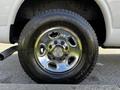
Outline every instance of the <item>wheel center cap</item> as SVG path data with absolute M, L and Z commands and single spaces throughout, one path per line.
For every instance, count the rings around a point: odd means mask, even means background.
M 55 57 L 59 57 L 59 58 L 63 56 L 64 54 L 62 47 L 56 46 L 58 47 L 55 47 L 54 51 L 53 49 L 53 54 Z

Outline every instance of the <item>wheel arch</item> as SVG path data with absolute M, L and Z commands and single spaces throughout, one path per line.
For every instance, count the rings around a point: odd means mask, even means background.
M 105 39 L 103 43 L 106 43 L 107 41 L 107 37 L 108 39 L 110 32 L 111 34 L 112 28 L 111 30 L 112 26 L 111 28 L 112 25 L 111 20 L 111 14 L 109 10 L 109 8 L 105 0 L 95 0 L 95 1 L 97 5 L 100 9 L 102 12 L 103 17 L 105 22 L 105 31 L 106 29 L 105 33 L 106 31 L 105 35 Z M 11 20 L 9 20 L 13 25 L 11 25 L 10 33 L 10 42 L 13 43 L 17 40 L 13 40 L 12 37 L 15 35 L 11 33 L 12 31 L 13 33 L 14 27 L 13 26 L 14 24 L 17 17 L 17 13 L 18 15 L 19 11 L 22 7 L 22 4 L 23 6 L 25 2 L 30 1 L 28 0 L 18 0 L 17 4 L 14 6 L 14 12 L 13 12 Z
M 106 31 L 106 38 L 104 43 L 103 46 L 107 45 L 107 44 L 109 41 L 109 39 L 113 30 L 112 29 L 112 15 L 108 4 L 106 0 L 95 0 L 95 1 L 100 8 L 102 12 L 104 18 Z
M 15 3 L 11 11 L 11 16 L 10 14 L 9 22 L 7 23 L 14 24 L 15 22 L 15 21 L 17 14 L 19 10 L 22 6 L 24 4 L 25 0 L 15 0 Z

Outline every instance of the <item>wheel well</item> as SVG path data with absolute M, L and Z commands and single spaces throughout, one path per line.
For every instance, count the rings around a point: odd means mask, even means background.
M 91 24 L 95 31 L 100 45 L 102 45 L 104 42 L 106 38 L 106 33 L 105 22 L 101 11 L 97 4 L 96 5 L 95 1 L 91 0 L 26 0 L 22 5 L 19 10 L 16 17 L 15 22 L 12 26 L 11 24 L 10 37 L 10 42 L 13 43 L 18 42 L 19 37 L 22 30 L 26 24 L 29 20 L 40 12 L 48 9 L 65 9 L 70 10 L 79 14 L 82 16 Z

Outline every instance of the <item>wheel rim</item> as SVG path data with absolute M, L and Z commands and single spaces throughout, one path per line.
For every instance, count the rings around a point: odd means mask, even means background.
M 68 71 L 76 67 L 81 60 L 82 54 L 82 46 L 81 41 L 77 35 L 71 30 L 65 27 L 53 27 L 49 29 L 48 29 L 39 36 L 36 41 L 34 49 L 34 52 L 36 60 L 39 66 L 48 71 L 55 73 L 60 73 Z

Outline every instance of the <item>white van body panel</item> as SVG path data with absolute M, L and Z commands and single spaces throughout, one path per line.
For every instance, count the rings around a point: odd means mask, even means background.
M 20 7 L 24 1 L 25 0 L 0 0 L 0 25 L 2 26 L 6 26 L 14 23 L 15 18 L 18 11 Z
M 13 24 L 18 11 L 20 7 L 24 1 L 25 0 L 0 0 L 0 43 L 10 43 L 9 39 L 10 35 L 10 28 L 11 24 Z
M 104 17 L 106 26 L 106 31 L 107 29 L 106 34 L 106 40 L 104 44 L 104 46 L 111 46 L 116 47 L 114 46 L 119 47 L 120 47 L 120 20 L 119 22 L 120 18 L 120 9 L 119 11 L 120 5 L 120 0 L 95 0 L 96 2 L 99 6 L 100 7 Z
M 120 18 L 120 9 L 119 11 L 120 5 L 120 0 L 95 0 L 95 1 L 101 9 L 102 12 L 104 16 L 106 27 L 107 32 L 106 35 L 106 40 L 104 44 L 106 46 L 120 46 L 120 20 L 119 22 Z M 0 0 L 0 42 L 3 43 L 10 43 L 9 39 L 10 31 L 10 25 L 13 24 L 14 24 L 15 18 L 18 11 L 20 7 L 24 1 L 25 0 Z

